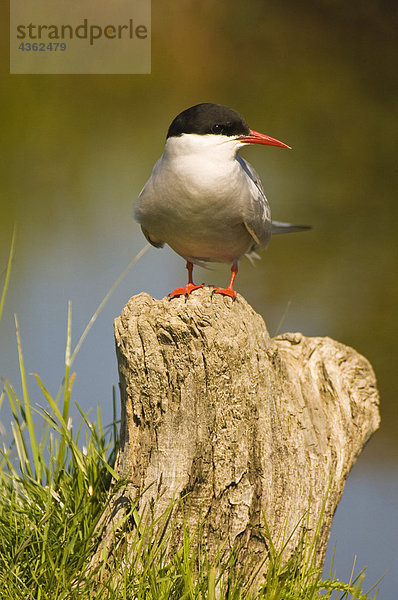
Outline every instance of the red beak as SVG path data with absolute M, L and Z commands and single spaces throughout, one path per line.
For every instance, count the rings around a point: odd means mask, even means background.
M 250 130 L 250 134 L 238 137 L 237 139 L 243 143 L 252 144 L 258 144 L 276 146 L 291 149 L 291 147 L 276 139 L 264 134 L 257 132 L 253 130 Z

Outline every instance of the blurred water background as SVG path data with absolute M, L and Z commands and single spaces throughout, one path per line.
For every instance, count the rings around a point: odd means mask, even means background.
M 339 577 L 348 579 L 355 554 L 358 571 L 366 565 L 369 588 L 389 568 L 379 587 L 379 599 L 395 600 L 398 587 L 398 427 L 396 359 L 398 281 L 397 204 L 395 199 L 397 126 L 397 5 L 394 1 L 276 0 L 177 2 L 154 0 L 152 6 L 152 75 L 48 76 L 8 75 L 8 15 L 3 8 L 0 99 L 2 133 L 0 231 L 0 284 L 2 288 L 14 221 L 17 225 L 17 244 L 9 293 L 0 329 L 0 376 L 7 377 L 20 391 L 13 314 L 18 314 L 27 372 L 38 372 L 54 395 L 62 379 L 68 298 L 72 301 L 74 344 L 112 283 L 146 241 L 132 218 L 132 205 L 162 150 L 168 125 L 178 112 L 198 102 L 209 101 L 228 105 L 243 113 L 251 127 L 288 143 L 294 151 L 265 147 L 246 148 L 242 153 L 259 171 L 275 219 L 313 225 L 312 232 L 275 238 L 255 267 L 243 259 L 236 287 L 264 318 L 270 331 L 302 331 L 305 335 L 330 336 L 357 349 L 370 360 L 377 374 L 381 398 L 382 425 L 352 471 L 334 521 L 327 563 L 336 542 L 335 566 Z M 117 290 L 84 343 L 75 362 L 74 399 L 85 411 L 99 403 L 106 423 L 112 420 L 112 388 L 118 381 L 111 323 L 131 295 L 144 291 L 160 298 L 187 279 L 183 260 L 168 250 L 149 250 Z M 196 281 L 228 283 L 229 267 L 217 266 L 214 271 L 196 271 Z M 4 406 L 0 414 L 6 437 L 10 430 L 10 415 Z M 33 377 L 28 383 L 33 398 L 42 399 Z

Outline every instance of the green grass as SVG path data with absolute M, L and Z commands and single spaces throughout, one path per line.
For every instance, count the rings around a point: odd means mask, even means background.
M 1 296 L 0 297 L 0 322 L 2 317 L 5 301 L 10 279 L 12 263 L 15 251 L 16 232 L 16 228 L 14 227 L 11 243 L 10 251 L 6 269 L 5 272 L 5 279 Z
M 185 525 L 181 546 L 170 555 L 168 550 L 177 522 L 171 505 L 160 518 L 154 519 L 150 506 L 145 514 L 138 513 L 136 504 L 131 501 L 124 520 L 132 541 L 126 561 L 122 543 L 118 546 L 112 558 L 105 556 L 96 569 L 88 570 L 89 561 L 97 546 L 101 529 L 98 524 L 112 495 L 127 483 L 119 480 L 114 467 L 119 442 L 116 418 L 109 427 L 103 427 L 99 406 L 94 421 L 80 410 L 81 420 L 77 428 L 72 427 L 70 418 L 74 376 L 71 366 L 82 341 L 88 332 L 87 328 L 74 352 L 71 347 L 71 309 L 69 305 L 67 327 L 67 338 L 63 381 L 56 396 L 51 395 L 37 374 L 28 377 L 25 371 L 20 332 L 16 318 L 16 333 L 19 361 L 21 398 L 9 381 L 3 381 L 0 402 L 8 401 L 13 417 L 11 441 L 2 447 L 0 458 L 0 600 L 35 599 L 168 600 L 180 599 L 237 600 L 264 599 L 273 600 L 358 599 L 363 600 L 373 597 L 361 590 L 363 572 L 345 584 L 331 577 L 324 579 L 314 564 L 316 545 L 304 539 L 294 556 L 287 562 L 282 559 L 283 541 L 278 545 L 269 539 L 270 552 L 264 558 L 269 568 L 260 590 L 253 590 L 254 566 L 239 567 L 239 549 L 225 553 L 221 547 L 217 556 L 207 555 L 201 522 L 193 532 Z M 42 395 L 41 405 L 33 405 L 29 390 L 31 385 L 37 385 Z M 3 309 L 13 251 L 12 247 L 1 304 Z M 92 325 L 97 315 L 97 310 L 88 326 Z M 114 391 L 113 403 L 115 415 L 116 398 Z

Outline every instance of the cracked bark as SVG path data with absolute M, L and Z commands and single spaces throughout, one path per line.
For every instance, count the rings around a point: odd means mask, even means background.
M 184 298 L 155 300 L 145 293 L 131 298 L 115 322 L 115 335 L 119 370 L 122 411 L 121 422 L 121 447 L 116 468 L 120 476 L 130 480 L 129 492 L 133 498 L 140 496 L 140 507 L 156 496 L 155 515 L 161 514 L 175 497 L 181 497 L 191 529 L 203 518 L 209 552 L 214 553 L 217 545 L 226 541 L 226 545 L 243 544 L 241 560 L 258 555 L 260 560 L 267 552 L 267 537 L 264 530 L 264 516 L 274 540 L 281 539 L 283 532 L 294 532 L 285 550 L 286 557 L 295 549 L 304 528 L 314 533 L 323 510 L 317 563 L 322 564 L 334 512 L 341 496 L 347 475 L 365 443 L 379 425 L 378 398 L 375 377 L 369 362 L 354 350 L 329 338 L 308 338 L 299 333 L 287 333 L 271 339 L 262 318 L 240 296 L 233 302 L 204 288 L 194 292 L 186 302 Z M 120 509 L 115 503 L 112 519 L 108 518 L 100 548 L 112 545 L 112 525 Z M 306 520 L 297 525 L 306 513 Z M 173 540 L 178 543 L 178 531 Z

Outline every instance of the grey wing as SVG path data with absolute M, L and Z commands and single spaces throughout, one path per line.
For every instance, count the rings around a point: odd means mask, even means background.
M 141 225 L 141 229 L 145 237 L 149 243 L 153 246 L 157 248 L 163 248 L 164 246 L 164 242 L 162 241 L 156 241 L 152 240 L 148 231 Z
M 148 205 L 148 195 L 150 200 L 154 193 L 152 189 L 152 176 L 147 182 L 141 191 L 136 201 L 133 214 L 136 221 L 141 225 L 141 229 L 145 237 L 150 244 L 157 248 L 161 248 L 164 246 L 164 242 L 161 240 L 156 240 L 152 239 L 147 227 L 148 217 L 147 219 Z M 149 202 L 149 210 L 151 206 L 151 202 Z
M 141 225 L 141 230 L 148 242 L 156 248 L 160 248 L 164 246 L 164 241 L 156 241 L 152 239 L 149 232 L 146 227 L 142 224 L 143 216 L 142 211 L 142 207 L 140 203 L 141 193 L 134 207 L 134 217 L 137 222 Z
M 252 237 L 254 242 L 251 251 L 253 251 L 260 247 L 265 247 L 268 243 L 271 236 L 271 214 L 269 205 L 265 195 L 263 187 L 259 176 L 253 167 L 241 157 L 237 156 L 238 161 L 251 182 L 252 191 L 250 204 L 245 212 L 244 225 Z

